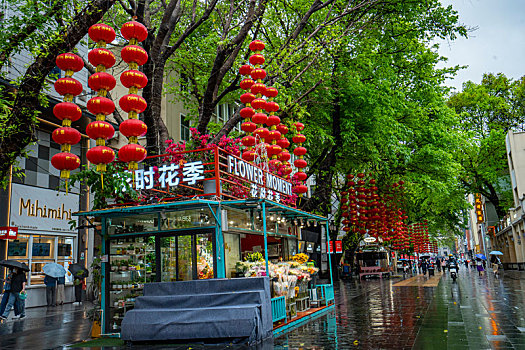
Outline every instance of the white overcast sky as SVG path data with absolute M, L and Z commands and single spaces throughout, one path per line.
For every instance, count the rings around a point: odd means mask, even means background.
M 439 54 L 448 58 L 447 66 L 462 65 L 469 66 L 465 69 L 461 70 L 453 80 L 449 80 L 446 84 L 454 87 L 460 91 L 463 82 L 470 80 L 476 83 L 480 83 L 483 73 L 496 73 L 501 72 L 510 78 L 517 79 L 525 75 L 525 0 L 440 0 L 445 5 L 452 5 L 458 12 L 460 22 L 470 27 L 478 27 L 475 31 L 469 33 L 469 39 L 460 38 L 451 42 L 440 42 Z

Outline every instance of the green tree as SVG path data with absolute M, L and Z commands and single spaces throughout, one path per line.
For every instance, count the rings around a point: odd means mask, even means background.
M 480 84 L 476 84 L 470 81 L 465 83 L 462 91 L 451 96 L 448 101 L 448 105 L 455 110 L 461 121 L 458 127 L 463 133 L 466 141 L 462 146 L 462 152 L 457 152 L 456 157 L 461 166 L 461 181 L 467 193 L 479 193 L 485 196 L 495 207 L 498 217 L 502 218 L 512 204 L 512 195 L 505 142 L 506 133 L 510 130 L 517 130 L 521 128 L 525 120 L 525 77 L 515 81 L 501 74 L 484 74 Z

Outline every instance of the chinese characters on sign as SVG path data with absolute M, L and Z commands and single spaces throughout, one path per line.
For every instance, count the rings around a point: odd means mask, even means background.
M 184 164 L 181 169 L 178 164 L 165 164 L 158 168 L 158 182 L 162 188 L 178 186 L 180 184 L 185 183 L 189 185 L 195 185 L 200 180 L 204 180 L 204 167 L 201 160 L 194 162 L 189 162 Z M 155 182 L 155 170 L 152 166 L 147 169 L 140 169 L 135 171 L 135 187 L 137 190 L 146 189 L 153 189 Z M 182 170 L 182 178 L 179 176 Z M 133 180 L 128 179 L 128 183 Z

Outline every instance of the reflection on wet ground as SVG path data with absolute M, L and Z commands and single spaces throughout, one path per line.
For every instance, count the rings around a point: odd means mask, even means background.
M 401 278 L 383 279 L 339 281 L 335 283 L 337 309 L 281 336 L 256 347 L 241 346 L 229 344 L 217 346 L 189 345 L 155 345 L 133 346 L 133 349 L 257 349 L 263 350 L 278 349 L 501 349 L 525 349 L 525 272 L 505 272 L 505 276 L 498 279 L 490 275 L 479 277 L 476 270 L 466 271 L 463 267 L 455 284 L 446 272 L 437 287 L 423 287 L 425 280 L 420 278 L 413 279 L 422 282 L 415 287 L 411 281 L 408 286 L 394 286 Z M 90 330 L 90 323 L 86 318 L 82 307 L 67 305 L 61 309 L 29 309 L 27 320 L 6 322 L 0 325 L 0 349 L 62 349 L 64 344 L 70 344 L 87 338 Z
M 519 279 L 520 273 L 509 273 L 503 278 L 495 278 L 491 275 L 479 277 L 476 271 L 467 271 L 463 268 L 455 284 L 446 273 L 436 288 L 422 287 L 396 287 L 392 286 L 400 279 L 336 282 L 336 309 L 333 313 L 318 319 L 275 340 L 274 345 L 276 349 L 474 349 L 525 349 L 525 279 Z

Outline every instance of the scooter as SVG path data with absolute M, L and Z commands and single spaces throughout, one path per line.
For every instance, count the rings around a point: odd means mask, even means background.
M 451 264 L 449 267 L 449 269 L 450 275 L 454 282 L 456 281 L 458 273 L 458 268 L 457 264 Z

